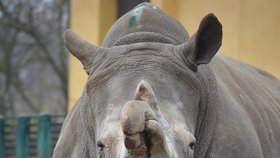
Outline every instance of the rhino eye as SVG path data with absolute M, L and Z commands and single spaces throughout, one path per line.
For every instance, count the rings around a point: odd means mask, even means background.
M 193 150 L 194 150 L 195 144 L 195 142 L 191 142 L 189 145 L 189 147 Z

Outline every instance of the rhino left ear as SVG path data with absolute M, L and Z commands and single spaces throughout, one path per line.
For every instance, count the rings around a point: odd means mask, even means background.
M 157 102 L 156 97 L 152 88 L 150 84 L 147 82 L 143 80 L 138 84 L 135 95 L 135 100 L 137 100 L 146 101 L 149 105 L 154 106 L 158 105 L 157 104 Z
M 95 46 L 84 40 L 76 34 L 73 32 L 69 30 L 67 30 L 64 34 L 64 41 L 66 46 L 71 53 L 72 54 L 78 59 L 80 60 L 84 67 L 84 68 L 88 75 L 89 73 L 89 68 L 92 63 L 94 58 L 95 58 L 97 49 L 98 47 Z
M 212 59 L 215 55 L 219 49 L 222 43 L 222 26 L 221 24 L 215 15 L 211 13 L 204 17 L 201 22 L 198 31 L 185 43 L 179 46 L 178 52 L 182 58 L 190 64 L 191 68 L 195 70 L 196 70 L 197 66 L 201 64 L 208 64 Z

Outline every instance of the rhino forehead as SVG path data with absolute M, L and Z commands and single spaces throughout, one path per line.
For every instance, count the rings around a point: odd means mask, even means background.
M 107 34 L 103 42 L 103 47 L 113 47 L 118 40 L 123 38 L 128 35 L 135 33 L 143 32 L 153 34 L 157 34 L 160 36 L 164 36 L 169 39 L 171 44 L 180 44 L 184 42 L 189 39 L 189 35 L 181 24 L 177 20 L 163 12 L 155 6 L 149 3 L 141 3 L 129 12 L 120 18 L 111 28 Z M 154 36 L 150 37 L 149 35 L 150 39 L 144 39 L 149 41 L 158 40 Z M 129 40 L 134 40 L 134 38 L 130 36 Z M 141 35 L 135 34 L 136 38 Z M 141 39 L 145 38 L 143 34 Z M 172 43 L 171 41 L 176 41 Z

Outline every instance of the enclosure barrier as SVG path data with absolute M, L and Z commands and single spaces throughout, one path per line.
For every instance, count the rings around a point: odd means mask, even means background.
M 0 116 L 0 158 L 45 158 L 50 158 L 52 154 L 53 149 L 57 141 L 65 115 L 52 115 L 43 113 L 37 116 L 32 116 L 24 115 L 13 117 L 4 118 Z

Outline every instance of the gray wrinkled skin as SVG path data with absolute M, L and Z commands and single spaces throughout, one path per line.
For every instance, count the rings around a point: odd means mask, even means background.
M 183 158 L 202 158 L 206 157 L 221 158 L 280 158 L 280 81 L 266 72 L 219 54 L 215 55 L 221 45 L 222 35 L 222 26 L 216 17 L 212 14 L 207 15 L 202 21 L 197 32 L 191 37 L 177 21 L 162 12 L 154 6 L 148 3 L 143 3 L 119 19 L 112 27 L 105 38 L 103 46 L 99 48 L 83 40 L 71 31 L 65 32 L 65 42 L 70 52 L 80 60 L 89 76 L 83 94 L 65 120 L 58 142 L 55 148 L 53 158 L 95 158 L 99 157 L 114 158 L 128 158 L 132 157 L 141 158 L 162 158 L 166 157 Z

